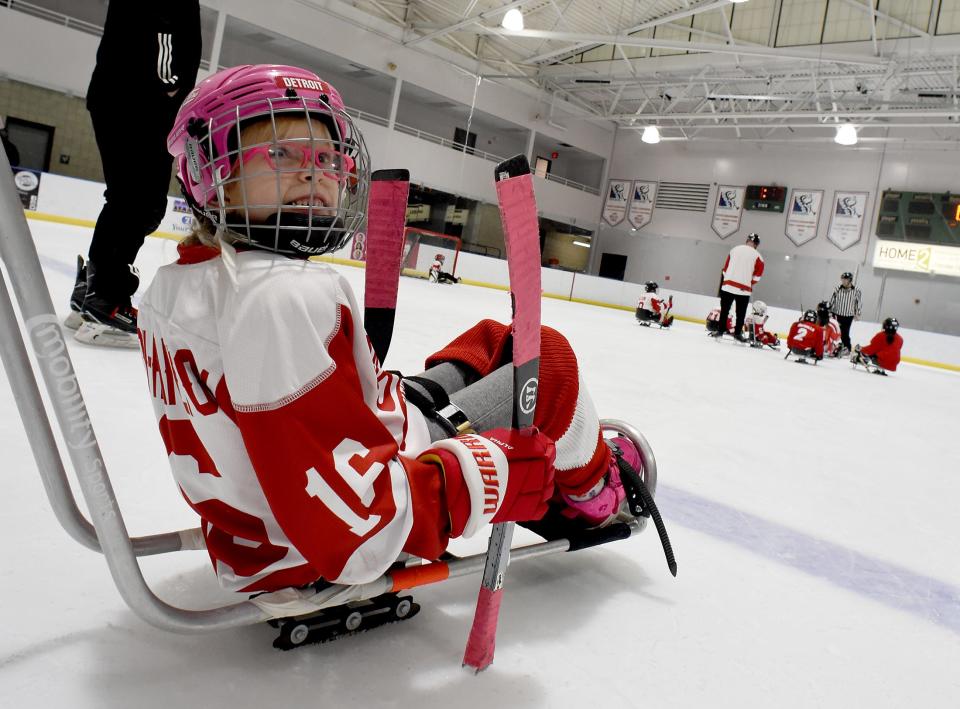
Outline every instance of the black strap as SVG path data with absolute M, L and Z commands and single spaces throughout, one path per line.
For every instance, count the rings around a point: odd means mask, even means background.
M 440 385 L 433 381 L 420 377 L 411 376 L 403 378 L 404 392 L 406 400 L 418 408 L 426 417 L 440 425 L 451 438 L 457 436 L 459 432 L 455 424 L 439 413 L 438 408 L 449 406 L 449 397 Z M 408 380 L 414 382 L 427 391 L 430 396 L 424 395 L 420 389 L 407 384 Z M 438 398 L 442 405 L 438 407 Z
M 642 478 L 622 456 L 620 449 L 615 444 L 611 444 L 627 497 L 627 501 L 633 516 L 647 516 L 651 517 L 657 530 L 665 555 L 668 567 L 675 578 L 677 571 L 677 566 L 670 541 L 658 509 Z
M 449 404 L 449 397 L 447 393 L 440 384 L 424 377 L 414 376 L 407 376 L 404 381 L 410 381 L 415 383 L 427 391 L 432 400 L 431 404 L 434 409 L 438 410 L 442 409 Z M 405 386 L 405 390 L 410 389 Z

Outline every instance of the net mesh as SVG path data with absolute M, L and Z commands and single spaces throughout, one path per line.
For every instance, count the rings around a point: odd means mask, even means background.
M 437 260 L 437 254 L 444 256 L 440 269 L 443 271 L 457 277 L 458 262 L 461 245 L 460 237 L 415 228 L 407 227 L 405 230 L 402 257 L 402 271 L 404 275 L 423 278 L 428 278 L 430 270 Z

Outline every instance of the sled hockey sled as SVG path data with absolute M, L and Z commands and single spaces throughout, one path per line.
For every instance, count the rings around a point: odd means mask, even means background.
M 802 350 L 795 348 L 790 348 L 783 359 L 787 360 L 792 356 L 796 357 L 795 362 L 801 364 L 811 364 L 815 366 L 818 364 L 819 360 L 813 353 L 811 350 Z
M 865 372 L 881 376 L 888 376 L 886 370 L 885 370 L 870 359 L 864 356 L 857 350 L 854 357 L 851 360 L 852 367 L 855 371 L 859 367 L 863 367 Z
M 419 606 L 399 592 L 450 578 L 482 572 L 485 555 L 429 562 L 410 558 L 375 581 L 365 584 L 285 589 L 214 608 L 193 611 L 167 603 L 156 596 L 143 577 L 137 557 L 206 548 L 199 527 L 131 538 L 116 498 L 52 302 L 5 154 L 0 150 L 0 258 L 11 281 L 9 286 L 0 270 L 0 355 L 46 493 L 57 519 L 69 535 L 84 547 L 103 554 L 120 595 L 137 616 L 155 627 L 172 632 L 198 634 L 272 621 L 280 628 L 279 643 L 294 646 L 416 616 Z M 603 528 L 512 549 L 511 558 L 516 561 L 587 548 L 631 536 L 643 530 L 650 518 L 657 525 L 672 572 L 676 567 L 653 501 L 657 482 L 656 462 L 649 444 L 638 430 L 623 421 L 602 421 L 604 431 L 628 436 L 642 453 L 644 465 L 637 478 L 642 482 L 631 503 L 638 517 Z M 65 463 L 55 437 L 55 425 L 61 436 L 91 518 L 81 512 L 68 480 Z M 53 416 L 45 405 L 38 385 L 42 379 Z M 36 371 L 28 353 L 28 341 L 36 362 Z M 537 534 L 551 534 L 545 527 Z

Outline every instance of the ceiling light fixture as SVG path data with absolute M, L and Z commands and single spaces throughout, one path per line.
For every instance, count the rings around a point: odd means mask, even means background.
M 759 101 L 792 101 L 790 97 L 772 95 L 756 94 L 725 94 L 711 93 L 706 96 L 707 100 L 715 101 L 716 100 L 736 100 Z
M 645 143 L 652 144 L 656 144 L 660 142 L 661 138 L 659 130 L 656 126 L 646 126 L 643 131 L 641 140 Z
M 501 25 L 503 28 L 511 31 L 520 31 L 524 29 L 524 21 L 522 11 L 518 8 L 512 8 L 506 12 L 502 20 Z
M 856 145 L 858 141 L 858 136 L 856 128 L 853 124 L 846 123 L 838 126 L 834 140 L 837 144 L 847 146 Z
M 582 241 L 576 240 L 575 239 L 572 243 L 577 246 L 588 248 L 591 246 L 590 244 Z

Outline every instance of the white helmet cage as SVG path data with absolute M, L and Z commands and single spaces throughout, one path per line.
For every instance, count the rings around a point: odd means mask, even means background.
M 212 181 L 203 181 L 200 203 L 192 205 L 201 222 L 205 221 L 221 235 L 253 247 L 302 258 L 339 250 L 366 221 L 371 169 L 368 152 L 361 132 L 347 113 L 333 108 L 322 99 L 298 97 L 294 100 L 273 98 L 256 100 L 211 117 L 191 147 L 188 141 L 187 154 L 192 176 L 212 175 Z M 297 204 L 285 203 L 282 186 L 284 172 L 308 176 L 309 193 L 296 200 Z M 248 194 L 249 180 L 261 175 L 269 175 L 276 183 L 271 198 L 252 202 Z M 303 118 L 309 137 L 285 138 L 278 129 L 278 116 Z M 276 166 L 251 172 L 243 157 L 255 148 L 267 148 Z M 254 123 L 270 121 L 269 139 L 248 145 L 243 144 L 243 131 Z M 329 204 L 317 188 L 321 178 L 336 181 L 336 204 Z M 312 156 L 307 165 L 283 165 L 273 157 L 278 154 Z M 215 147 L 214 136 L 229 129 L 227 153 L 219 154 Z M 227 203 L 225 191 L 235 184 L 242 198 Z M 329 164 L 321 168 L 316 163 L 320 153 L 330 155 Z M 268 218 L 259 220 L 250 217 L 254 210 L 269 211 Z M 331 139 L 316 134 L 317 123 L 326 126 Z

